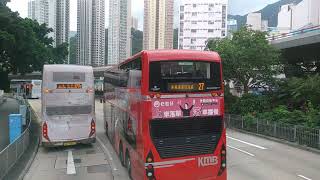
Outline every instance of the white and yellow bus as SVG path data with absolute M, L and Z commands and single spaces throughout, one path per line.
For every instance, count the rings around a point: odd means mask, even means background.
M 42 132 L 41 141 L 43 146 L 63 146 L 74 145 L 80 143 L 88 144 L 90 143 L 94 143 L 96 139 L 96 129 L 94 97 L 94 80 L 93 69 L 89 66 L 67 65 L 45 65 L 43 70 L 42 93 Z

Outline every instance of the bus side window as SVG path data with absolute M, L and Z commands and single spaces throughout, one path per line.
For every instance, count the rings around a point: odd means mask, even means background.
M 129 71 L 129 73 L 128 86 L 126 87 L 131 88 L 140 88 L 141 86 L 141 71 L 139 70 L 133 70 Z

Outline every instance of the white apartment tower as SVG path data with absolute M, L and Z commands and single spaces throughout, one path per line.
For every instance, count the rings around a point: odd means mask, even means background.
M 70 4 L 69 0 L 56 0 L 56 19 L 55 17 L 56 24 L 56 28 L 55 33 L 56 31 L 56 44 L 58 45 L 69 41 L 69 26 L 70 22 L 69 15 Z M 50 0 L 53 1 L 55 0 Z
M 132 28 L 137 29 L 138 29 L 138 19 L 134 17 L 132 17 Z
M 78 4 L 77 27 L 77 64 L 84 65 L 91 65 L 95 67 L 100 66 L 104 66 L 105 58 L 105 4 L 104 0 L 78 0 Z
M 223 38 L 227 36 L 227 12 L 228 0 L 182 0 L 180 8 L 180 16 L 179 37 L 178 43 L 179 49 L 204 50 L 209 39 L 219 38 Z
M 109 5 L 109 17 L 108 40 L 108 62 L 107 60 L 108 65 L 114 65 L 119 63 L 123 61 L 131 55 L 131 25 L 132 20 L 131 13 L 131 0 L 110 0 Z
M 261 13 L 250 13 L 247 15 L 247 19 L 246 23 L 252 30 L 256 30 L 261 31 L 262 29 L 262 17 Z
M 318 0 L 303 0 L 297 4 L 289 4 L 281 6 L 280 11 L 278 14 L 278 25 L 277 27 L 280 33 L 286 33 L 291 31 L 305 28 L 320 25 L 320 1 Z
M 173 26 L 174 0 L 144 0 L 144 23 L 143 44 L 143 48 L 147 50 L 160 49 L 173 49 Z
M 36 18 L 35 13 L 35 0 L 29 0 L 28 3 L 28 18 L 33 19 L 35 19 Z
M 29 0 L 28 3 L 28 17 L 32 19 L 37 20 L 39 24 L 47 24 L 48 27 L 53 29 L 53 32 L 48 35 L 53 38 L 54 42 L 53 41 L 53 46 L 59 45 L 65 42 L 68 42 L 69 38 L 68 39 L 69 29 L 69 1 L 71 0 Z

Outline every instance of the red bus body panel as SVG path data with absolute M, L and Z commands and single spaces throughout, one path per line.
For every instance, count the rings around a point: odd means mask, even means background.
M 166 105 L 164 101 L 168 101 L 168 99 L 162 99 L 161 96 L 168 95 L 187 94 L 185 93 L 159 93 L 160 98 L 150 97 L 149 86 L 149 66 L 151 61 L 168 61 L 187 60 L 217 62 L 221 64 L 221 60 L 218 54 L 215 52 L 180 50 L 158 50 L 154 51 L 142 51 L 119 65 L 120 66 L 141 57 L 142 67 L 141 89 L 127 89 L 123 90 L 126 95 L 121 95 L 128 98 L 128 108 L 122 108 L 117 101 L 109 101 L 110 104 L 118 109 L 115 113 L 121 114 L 125 112 L 129 114 L 132 124 L 135 129 L 136 144 L 134 148 L 123 136 L 119 128 L 115 128 L 115 137 L 110 139 L 119 155 L 120 143 L 123 148 L 123 154 L 129 153 L 132 164 L 132 168 L 131 175 L 133 180 L 150 180 L 146 174 L 146 170 L 149 163 L 145 161 L 151 151 L 153 158 L 152 164 L 154 175 L 154 179 L 159 180 L 227 180 L 227 172 L 226 168 L 218 175 L 222 161 L 221 155 L 222 147 L 226 147 L 226 129 L 223 124 L 223 128 L 221 135 L 213 152 L 208 154 L 190 156 L 186 156 L 175 158 L 161 158 L 157 150 L 151 137 L 150 126 L 150 121 L 156 118 L 171 119 L 169 118 L 179 117 L 183 118 L 177 109 L 177 101 L 193 101 L 196 107 L 199 102 L 203 105 L 203 99 L 210 99 L 216 103 L 212 112 L 211 116 L 219 116 L 223 122 L 224 111 L 223 84 L 221 89 L 213 93 L 222 94 L 222 96 L 213 97 L 211 92 L 201 93 L 186 93 L 190 95 L 200 95 L 200 97 L 182 97 L 172 98 L 173 105 L 167 108 L 170 116 L 161 115 L 164 117 L 155 115 L 157 108 L 161 108 L 161 103 Z M 202 112 L 211 112 L 210 107 L 207 111 L 202 111 L 197 115 L 202 117 Z M 108 126 L 113 125 L 114 122 L 107 120 Z M 155 106 L 155 101 L 159 101 L 159 107 L 157 102 Z M 165 108 L 159 110 L 165 112 Z M 195 111 L 192 113 L 196 117 Z M 222 69 L 220 73 L 222 74 Z

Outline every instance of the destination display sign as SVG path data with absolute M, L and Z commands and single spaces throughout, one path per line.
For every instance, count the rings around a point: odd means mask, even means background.
M 204 91 L 205 89 L 205 83 L 169 83 L 168 86 L 169 91 L 178 92 L 187 92 L 200 91 Z
M 57 84 L 57 89 L 82 89 L 82 84 Z

